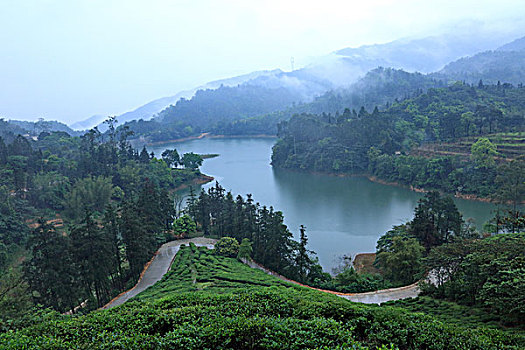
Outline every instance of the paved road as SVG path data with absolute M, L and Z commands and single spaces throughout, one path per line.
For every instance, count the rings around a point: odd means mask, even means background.
M 138 282 L 133 288 L 128 291 L 121 294 L 105 305 L 102 309 L 106 309 L 118 306 L 137 295 L 160 280 L 168 271 L 174 258 L 178 251 L 181 245 L 185 245 L 192 242 L 197 246 L 206 246 L 209 248 L 213 248 L 216 240 L 200 237 L 198 238 L 177 240 L 166 243 L 160 247 L 150 264 L 146 268 Z
M 368 304 L 380 304 L 389 301 L 391 301 L 417 297 L 420 293 L 420 289 L 417 283 L 411 285 L 395 288 L 362 293 L 337 294 L 339 296 L 354 302 L 358 302 Z
M 417 297 L 420 293 L 420 289 L 417 282 L 411 285 L 401 287 L 362 293 L 342 293 L 314 288 L 289 279 L 276 273 L 253 261 L 249 261 L 243 260 L 244 263 L 253 268 L 261 270 L 284 281 L 290 282 L 299 285 L 319 291 L 336 295 L 354 302 L 358 302 L 368 304 L 380 304 L 384 302 Z
M 168 271 L 174 258 L 178 251 L 181 245 L 185 245 L 191 242 L 198 246 L 205 246 L 210 249 L 214 247 L 216 240 L 202 237 L 186 239 L 169 242 L 162 245 L 151 262 L 146 268 L 138 282 L 132 289 L 119 295 L 101 309 L 108 309 L 122 304 L 140 293 L 160 280 Z M 363 293 L 341 293 L 318 289 L 304 285 L 303 286 L 313 289 L 337 295 L 354 302 L 358 302 L 368 304 L 379 304 L 389 301 L 418 297 L 420 290 L 416 283 L 408 286 Z M 301 285 L 303 285 L 295 281 L 290 280 L 252 261 L 245 261 L 246 264 L 253 268 L 259 269 L 285 281 Z

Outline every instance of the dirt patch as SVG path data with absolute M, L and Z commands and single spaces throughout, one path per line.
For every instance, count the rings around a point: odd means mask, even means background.
M 356 255 L 353 262 L 353 266 L 357 273 L 379 274 L 380 270 L 373 265 L 376 258 L 376 253 L 361 253 Z

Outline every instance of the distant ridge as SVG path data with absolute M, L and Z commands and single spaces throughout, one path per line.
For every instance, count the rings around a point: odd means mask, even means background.
M 482 51 L 498 47 L 502 50 L 507 50 L 525 45 L 523 38 L 502 46 L 502 40 L 498 37 L 489 37 L 478 33 L 463 36 L 459 34 L 437 36 L 415 39 L 402 39 L 383 44 L 366 45 L 355 48 L 344 48 L 319 58 L 311 64 L 303 68 L 290 72 L 285 72 L 278 69 L 254 72 L 236 77 L 214 81 L 192 89 L 180 92 L 175 95 L 157 99 L 116 117 L 120 125 L 133 120 L 151 120 L 171 105 L 175 105 L 181 98 L 190 99 L 200 90 L 215 90 L 222 86 L 234 88 L 238 86 L 247 85 L 271 89 L 283 89 L 293 96 L 298 96 L 298 103 L 308 102 L 329 91 L 347 87 L 354 83 L 372 69 L 379 67 L 389 67 L 406 71 L 428 73 L 437 71 L 444 68 L 449 63 L 462 57 L 467 57 Z M 450 72 L 442 70 L 436 78 L 445 79 L 450 75 L 451 80 L 456 78 L 455 70 L 449 67 Z M 106 127 L 100 120 L 98 126 L 101 131 L 105 131 Z M 243 115 L 243 111 L 239 111 L 238 115 Z M 79 122 L 73 125 L 78 128 Z M 162 118 L 155 119 L 160 122 Z
M 469 57 L 462 58 L 448 64 L 440 71 L 432 75 L 433 77 L 452 81 L 456 80 L 465 81 L 469 83 L 476 83 L 480 80 L 487 83 L 510 83 L 516 85 L 525 82 L 525 36 L 500 47 L 494 51 L 485 51 Z

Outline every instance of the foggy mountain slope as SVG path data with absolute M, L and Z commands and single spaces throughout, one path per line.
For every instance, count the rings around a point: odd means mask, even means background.
M 432 75 L 436 78 L 442 79 L 450 81 L 455 80 L 465 81 L 471 83 L 477 83 L 480 79 L 487 83 L 496 83 L 499 81 L 502 83 L 510 83 L 516 85 L 525 82 L 525 36 L 501 47 L 494 51 L 487 51 L 468 57 L 462 58 L 456 61 L 450 63 L 438 72 Z
M 0 136 L 9 143 L 18 135 L 26 135 L 30 137 L 37 137 L 43 132 L 65 132 L 72 136 L 80 136 L 81 132 L 75 131 L 73 130 L 65 124 L 57 121 L 41 120 L 34 122 L 14 120 L 5 120 L 0 117 Z
M 289 119 L 294 115 L 303 113 L 312 114 L 329 113 L 333 115 L 342 114 L 346 108 L 358 110 L 362 107 L 371 112 L 376 106 L 381 110 L 394 101 L 416 96 L 427 91 L 429 88 L 444 87 L 445 83 L 441 80 L 434 79 L 427 75 L 419 73 L 412 73 L 390 68 L 379 67 L 370 71 L 363 77 L 348 87 L 331 90 L 317 97 L 311 102 L 294 105 L 284 110 L 268 114 L 217 125 L 211 131 L 218 134 L 237 135 L 277 134 L 277 125 L 280 121 Z
M 120 125 L 129 121 L 141 119 L 147 121 L 151 119 L 152 123 L 134 122 L 132 128 L 138 137 L 155 135 L 155 139 L 170 139 L 189 136 L 191 133 L 212 131 L 222 124 L 234 123 L 238 120 L 257 117 L 282 111 L 281 119 L 289 109 L 315 113 L 340 111 L 343 107 L 362 105 L 370 108 L 415 93 L 409 83 L 407 92 L 398 86 L 399 92 L 386 91 L 390 88 L 386 84 L 382 88 L 369 90 L 354 85 L 353 90 L 345 90 L 376 67 L 390 67 L 408 72 L 418 71 L 426 73 L 440 69 L 453 60 L 485 50 L 500 47 L 503 43 L 497 38 L 479 38 L 480 35 L 443 35 L 418 39 L 403 39 L 383 44 L 369 45 L 356 48 L 346 48 L 318 58 L 315 62 L 305 67 L 289 72 L 279 70 L 256 72 L 241 76 L 209 83 L 205 86 L 153 101 L 132 111 L 117 117 Z M 383 93 L 385 98 L 379 98 L 355 94 L 358 90 L 373 91 L 375 95 Z M 456 79 L 453 74 L 431 75 L 431 79 L 452 80 Z M 424 91 L 435 83 L 431 83 L 417 88 Z M 105 125 L 98 127 L 104 132 Z M 184 133 L 180 130 L 189 126 Z
M 427 73 L 439 70 L 445 65 L 450 62 L 464 56 L 470 55 L 499 46 L 501 42 L 497 40 L 477 37 L 476 35 L 461 36 L 459 35 L 444 35 L 415 39 L 402 39 L 383 44 L 368 45 L 357 48 L 347 48 L 336 51 L 336 55 L 340 56 L 345 60 L 347 65 L 352 65 L 361 67 L 367 71 L 379 66 L 396 68 L 408 71 L 417 71 L 423 73 Z
M 128 121 L 141 119 L 145 120 L 149 120 L 161 111 L 174 104 L 182 98 L 191 99 L 198 90 L 216 89 L 222 86 L 234 86 L 259 77 L 269 76 L 281 73 L 281 71 L 277 69 L 278 70 L 264 71 L 258 71 L 234 77 L 209 82 L 201 86 L 191 89 L 182 91 L 174 95 L 160 98 L 147 103 L 135 109 L 117 116 L 118 125 L 121 125 Z M 99 120 L 93 119 L 97 123 L 92 123 L 88 128 L 98 126 L 99 130 L 104 131 L 108 128 L 102 122 L 107 118 L 105 117 Z M 90 118 L 81 122 L 75 123 L 76 126 L 89 120 Z
M 68 126 L 74 130 L 87 130 L 92 128 L 98 125 L 104 121 L 107 117 L 108 116 L 100 115 L 94 115 L 86 119 L 73 123 Z
M 524 51 L 525 49 L 525 37 L 522 37 L 502 46 L 497 49 L 497 51 Z
M 120 124 L 136 119 L 148 120 L 167 107 L 174 104 L 181 98 L 190 99 L 198 90 L 217 89 L 222 85 L 230 87 L 245 84 L 273 89 L 283 88 L 295 95 L 299 96 L 300 102 L 307 102 L 320 95 L 330 90 L 348 86 L 363 76 L 369 71 L 380 66 L 401 69 L 408 71 L 430 72 L 440 69 L 446 64 L 461 57 L 497 47 L 502 44 L 496 39 L 478 38 L 474 35 L 460 36 L 444 35 L 419 39 L 404 39 L 382 44 L 368 45 L 355 48 L 345 48 L 324 56 L 320 56 L 315 62 L 303 68 L 288 72 L 278 70 L 255 72 L 240 76 L 208 83 L 202 86 L 167 97 L 152 101 L 132 111 L 123 114 L 117 117 Z M 98 127 L 105 130 L 103 125 Z

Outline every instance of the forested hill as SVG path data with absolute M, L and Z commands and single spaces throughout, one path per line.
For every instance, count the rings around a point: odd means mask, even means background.
M 520 51 L 489 51 L 481 53 L 471 57 L 463 58 L 449 64 L 440 71 L 431 76 L 447 80 L 458 80 L 470 83 L 476 83 L 480 80 L 486 83 L 496 84 L 499 80 L 502 83 L 509 83 L 517 85 L 525 82 L 525 50 Z
M 169 140 L 209 131 L 217 125 L 235 120 L 251 117 L 284 109 L 296 102 L 303 101 L 301 94 L 291 89 L 281 88 L 269 88 L 246 84 L 235 87 L 229 87 L 223 86 L 215 90 L 199 90 L 191 100 L 181 99 L 175 104 L 162 111 L 157 118 L 149 121 L 134 121 L 126 124 L 136 135 L 144 137 L 151 141 Z
M 6 121 L 0 117 L 0 137 L 10 142 L 19 134 L 26 135 L 33 137 L 37 137 L 41 132 L 64 132 L 72 136 L 79 136 L 83 133 L 70 129 L 67 125 L 57 121 L 49 121 L 41 119 L 35 122 L 11 120 Z
M 363 77 L 349 87 L 329 91 L 309 102 L 295 105 L 281 111 L 260 116 L 219 124 L 211 130 L 218 134 L 234 135 L 277 134 L 277 124 L 281 121 L 290 119 L 292 115 L 304 113 L 333 113 L 343 113 L 346 108 L 353 109 L 358 109 L 362 107 L 366 109 L 374 109 L 377 105 L 380 109 L 384 109 L 392 102 L 416 96 L 433 87 L 441 87 L 446 86 L 444 82 L 419 73 L 411 73 L 396 69 L 379 67 L 369 72 Z
M 500 47 L 496 50 L 482 52 L 472 56 L 462 58 L 450 63 L 437 73 L 432 74 L 433 77 L 448 80 L 458 80 L 470 83 L 477 83 L 481 80 L 486 83 L 495 84 L 499 81 L 502 83 L 509 83 L 517 85 L 525 83 L 525 37 L 523 37 Z
M 494 133 L 524 131 L 525 88 L 508 85 L 475 86 L 457 83 L 449 87 L 433 89 L 417 97 L 393 104 L 386 112 L 375 109 L 372 113 L 362 109 L 358 112 L 348 110 L 340 116 L 306 114 L 296 115 L 289 121 L 281 121 L 279 135 L 280 139 L 273 149 L 272 164 L 277 167 L 327 172 L 371 173 L 414 186 L 432 187 L 454 192 L 460 187 L 464 192 L 485 195 L 491 192 L 486 181 L 494 181 L 498 172 L 492 162 L 482 164 L 452 156 L 443 156 L 428 165 L 428 158 L 408 156 L 412 150 L 423 144 L 435 142 L 453 142 L 463 137 L 480 136 Z M 421 181 L 415 181 L 419 175 Z M 490 153 L 490 158 L 497 153 Z M 478 176 L 481 183 L 476 183 Z

